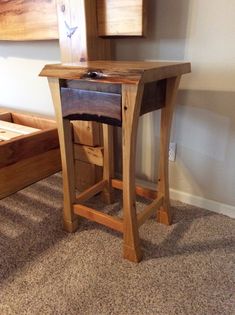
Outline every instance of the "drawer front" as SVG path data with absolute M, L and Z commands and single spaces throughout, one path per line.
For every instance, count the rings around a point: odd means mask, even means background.
M 88 120 L 99 121 L 105 123 L 109 123 L 115 125 L 121 125 L 121 94 L 104 92 L 89 90 L 85 90 L 74 88 L 65 87 L 61 87 L 61 91 L 62 111 L 63 117 L 72 120 Z

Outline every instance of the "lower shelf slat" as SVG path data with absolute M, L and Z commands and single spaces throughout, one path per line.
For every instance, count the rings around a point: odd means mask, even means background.
M 102 191 L 107 183 L 107 180 L 103 180 L 101 181 L 89 188 L 83 192 L 79 194 L 76 194 L 76 202 L 81 202 L 89 199 L 98 193 Z
M 155 211 L 157 215 L 157 212 L 158 208 L 162 205 L 163 201 L 163 197 L 159 197 L 161 198 L 156 199 L 150 204 L 147 206 L 146 206 L 142 212 L 138 213 L 137 217 L 138 221 L 138 226 L 140 226 L 152 215 L 154 211 Z
M 108 215 L 104 213 L 98 211 L 80 204 L 75 204 L 74 206 L 73 204 L 73 209 L 74 213 L 78 215 L 86 218 L 90 220 L 106 226 L 113 229 L 123 233 L 123 220 L 117 217 Z
M 141 185 L 136 185 L 136 194 L 145 198 L 150 199 L 156 199 L 158 196 L 158 192 L 155 190 L 150 189 L 145 187 L 139 186 Z M 123 181 L 121 180 L 116 179 L 112 179 L 112 187 L 121 190 L 123 190 Z

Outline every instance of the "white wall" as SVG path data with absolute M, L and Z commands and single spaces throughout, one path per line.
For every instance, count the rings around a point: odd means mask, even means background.
M 235 22 L 235 1 L 231 0 L 149 0 L 150 9 L 149 14 L 149 30 L 150 36 L 146 39 L 119 40 L 117 44 L 117 58 L 122 59 L 184 59 L 192 62 L 192 74 L 185 76 L 182 80 L 179 93 L 172 132 L 172 140 L 176 142 L 178 146 L 176 162 L 170 162 L 170 180 L 171 188 L 208 199 L 235 206 Z M 155 159 L 157 155 L 157 145 L 159 141 L 159 113 L 151 113 L 142 118 L 139 133 L 139 148 L 141 155 L 138 159 L 138 174 L 141 178 L 155 181 L 157 176 Z
M 178 147 L 176 162 L 170 163 L 170 178 L 171 188 L 204 198 L 235 206 L 235 34 L 235 0 L 149 0 L 149 6 L 149 36 L 145 39 L 120 39 L 116 41 L 116 58 L 121 59 L 167 59 L 188 60 L 192 62 L 192 74 L 187 75 L 183 78 L 177 104 L 172 132 L 172 139 L 177 142 Z M 46 79 L 36 77 L 44 63 L 58 62 L 59 58 L 59 50 L 57 42 L 21 43 L 14 43 L 0 42 L 0 105 L 48 114 L 54 114 Z M 139 132 L 137 170 L 139 177 L 152 181 L 156 181 L 156 162 L 158 158 L 159 128 L 159 113 L 151 113 L 141 118 Z
M 21 109 L 26 111 L 50 115 L 54 115 L 54 112 L 47 80 L 38 76 L 41 70 L 46 63 L 50 63 L 59 62 L 60 58 L 58 41 L 51 41 L 45 42 L 41 41 L 37 42 L 12 42 L 0 41 L 0 105 L 9 108 Z

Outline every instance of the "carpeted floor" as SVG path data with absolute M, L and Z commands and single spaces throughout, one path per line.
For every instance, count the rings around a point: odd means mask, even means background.
M 60 174 L 51 177 L 0 201 L 0 315 L 14 314 L 21 315 L 26 314 L 39 315 L 56 314 L 66 315 L 81 314 L 153 314 L 170 315 L 177 314 L 198 315 L 235 314 L 235 303 L 234 299 L 235 283 L 234 267 L 235 263 L 234 241 L 235 231 L 235 221 L 228 217 L 173 201 L 174 224 L 169 227 L 157 224 L 153 217 L 140 228 L 144 258 L 140 264 L 134 264 L 122 259 L 122 240 L 121 235 L 94 223 L 82 220 L 79 230 L 74 234 L 68 234 L 61 230 L 62 196 Z M 105 212 L 118 212 L 121 207 L 119 193 L 113 207 L 106 207 Z M 138 199 L 138 208 L 144 207 L 144 200 Z M 95 198 L 95 206 L 103 207 Z

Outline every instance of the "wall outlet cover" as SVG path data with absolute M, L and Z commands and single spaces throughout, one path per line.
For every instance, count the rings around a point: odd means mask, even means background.
M 169 161 L 175 161 L 176 157 L 176 147 L 177 147 L 175 142 L 170 142 L 169 149 Z

